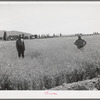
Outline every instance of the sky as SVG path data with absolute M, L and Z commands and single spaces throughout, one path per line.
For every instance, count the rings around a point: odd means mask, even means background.
M 0 2 L 0 30 L 2 30 L 13 31 L 11 30 L 26 32 L 33 34 L 60 34 L 58 33 L 65 34 L 78 34 L 76 33 L 90 34 L 94 32 L 100 32 L 100 2 L 67 2 L 59 2 L 55 1 L 57 2 Z

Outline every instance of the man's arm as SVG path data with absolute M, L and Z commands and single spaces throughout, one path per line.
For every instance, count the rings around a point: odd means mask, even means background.
M 87 42 L 84 40 L 84 46 L 85 46 Z
M 18 51 L 18 44 L 16 40 L 16 48 Z
M 23 47 L 25 51 L 25 45 L 23 40 Z
M 77 39 L 74 44 L 77 45 Z

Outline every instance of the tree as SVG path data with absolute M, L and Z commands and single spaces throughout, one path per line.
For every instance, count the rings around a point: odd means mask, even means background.
M 55 37 L 55 34 L 52 35 Z
M 40 34 L 38 37 L 40 38 Z
M 62 36 L 61 32 L 60 35 L 61 36 Z
M 22 38 L 24 39 L 24 34 L 22 34 Z
M 4 33 L 3 40 L 5 40 L 6 42 L 7 38 L 7 34 L 5 30 Z

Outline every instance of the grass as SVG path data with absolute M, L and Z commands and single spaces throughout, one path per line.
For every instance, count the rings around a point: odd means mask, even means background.
M 74 43 L 77 38 L 78 37 L 67 37 L 57 38 L 43 39 L 25 40 L 25 46 L 26 48 L 25 53 L 25 57 L 23 60 L 22 58 L 20 59 L 18 58 L 16 49 L 15 45 L 15 41 L 1 41 L 0 44 L 0 89 L 3 90 L 41 90 L 53 88 L 53 87 L 61 85 L 64 83 L 70 83 L 84 80 L 91 79 L 95 77 L 99 77 L 100 73 L 100 39 L 99 41 L 100 36 L 84 36 L 83 38 L 87 41 L 87 45 L 85 47 L 83 52 L 77 49 Z

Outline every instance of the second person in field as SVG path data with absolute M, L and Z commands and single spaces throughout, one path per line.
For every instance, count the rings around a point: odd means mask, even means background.
M 78 49 L 83 50 L 85 45 L 86 45 L 87 42 L 80 37 L 82 36 L 79 35 L 77 40 L 76 40 L 74 44 L 76 45 Z

